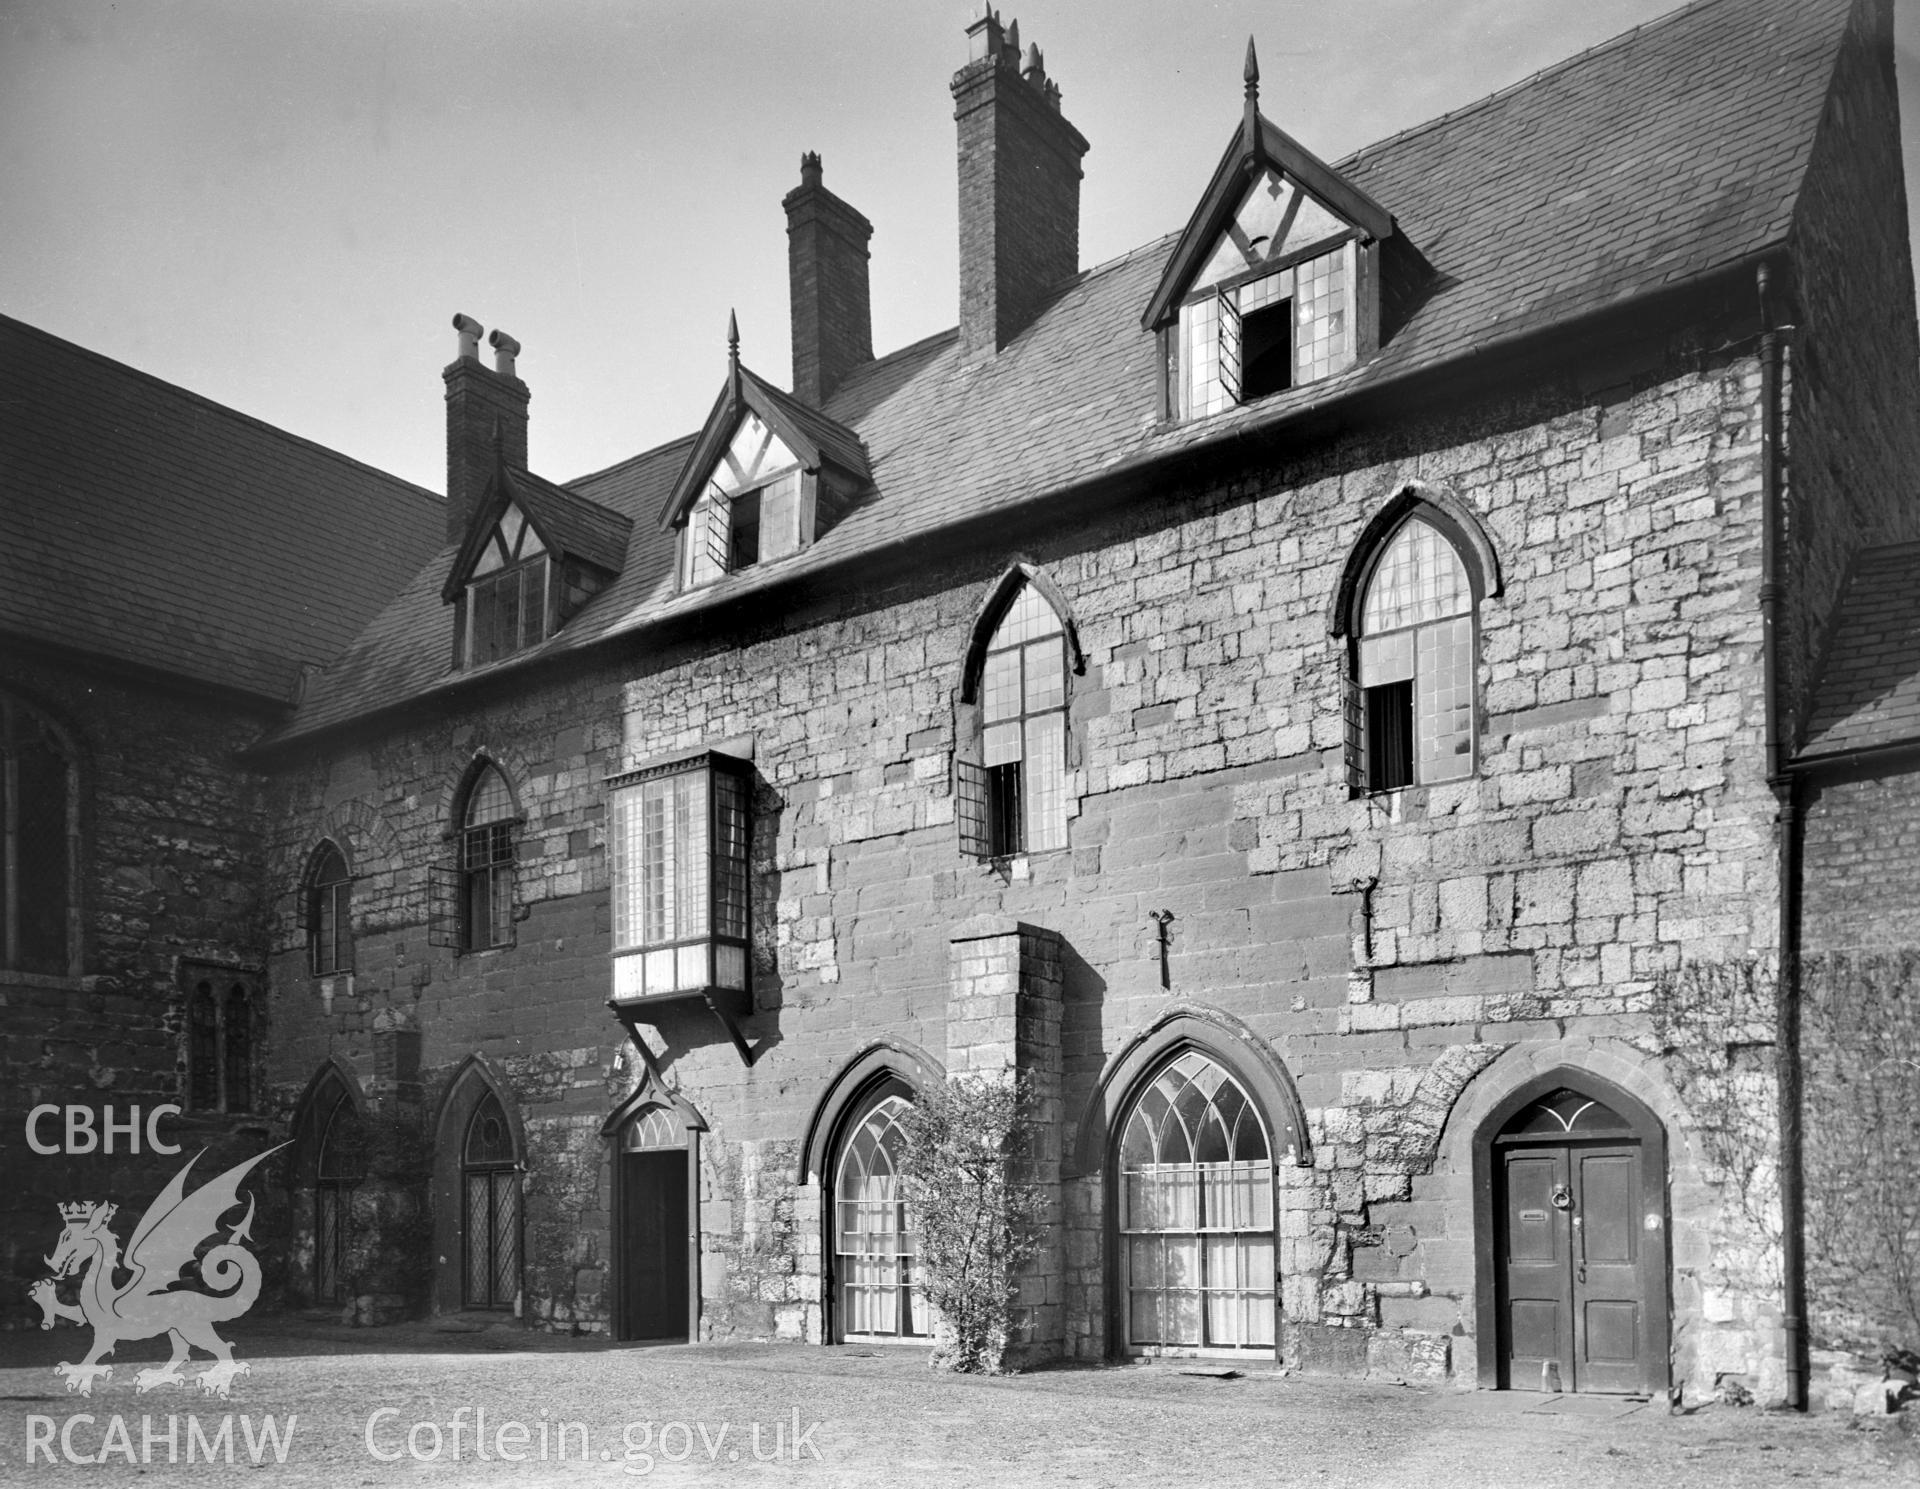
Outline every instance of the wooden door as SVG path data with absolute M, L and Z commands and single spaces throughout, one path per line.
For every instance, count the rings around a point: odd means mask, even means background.
M 1638 1144 L 1527 1144 L 1502 1151 L 1499 1253 L 1500 1258 L 1502 1385 L 1517 1389 L 1552 1389 L 1599 1393 L 1633 1393 L 1648 1389 L 1654 1372 L 1647 1356 L 1649 1307 L 1641 1232 L 1641 1150 Z
M 621 1152 L 619 1235 L 620 1275 L 620 1336 L 632 1340 L 664 1340 L 689 1338 L 689 1224 L 688 1155 L 684 1149 Z

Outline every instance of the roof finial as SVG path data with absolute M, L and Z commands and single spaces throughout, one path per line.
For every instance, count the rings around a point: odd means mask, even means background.
M 1261 156 L 1261 134 L 1259 124 L 1259 71 L 1253 38 L 1250 34 L 1243 73 L 1245 93 L 1243 122 L 1244 152 L 1249 171 L 1254 168 Z
M 730 308 L 728 330 L 728 352 L 730 361 L 737 364 L 739 360 L 740 337 L 735 312 Z

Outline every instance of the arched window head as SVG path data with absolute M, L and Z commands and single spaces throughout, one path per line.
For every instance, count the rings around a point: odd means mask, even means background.
M 51 723 L 22 703 L 0 694 L 0 969 L 64 976 L 79 972 L 74 898 L 77 882 L 77 769 L 71 752 Z
M 350 905 L 351 878 L 343 855 L 333 842 L 324 842 L 311 867 L 306 888 L 306 913 L 311 971 L 318 977 L 353 970 Z
M 1372 793 L 1469 777 L 1474 771 L 1476 645 L 1473 586 L 1466 566 L 1447 534 L 1417 515 L 1404 520 L 1383 545 L 1364 584 L 1354 642 L 1354 697 L 1349 722 L 1356 753 L 1356 784 Z
M 454 946 L 469 952 L 513 945 L 515 834 L 518 815 L 507 780 L 491 762 L 480 765 L 465 794 L 458 829 L 454 836 L 456 860 L 452 866 L 436 866 L 431 874 L 429 944 Z
M 958 812 L 964 848 L 979 857 L 994 857 L 1066 847 L 1066 806 L 1068 637 L 1061 615 L 1033 583 L 1020 583 L 989 636 L 970 690 L 977 701 L 977 739 L 961 741 Z

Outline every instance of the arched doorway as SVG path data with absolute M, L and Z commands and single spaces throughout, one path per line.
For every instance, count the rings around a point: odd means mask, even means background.
M 513 1309 L 520 1290 L 521 1177 L 511 1129 L 498 1097 L 489 1092 L 476 1108 L 468 1124 L 462 1151 L 463 1234 L 463 1306 L 490 1309 Z
M 911 1102 L 911 1091 L 895 1077 L 876 1084 L 845 1129 L 834 1160 L 831 1250 L 832 1317 L 839 1340 L 928 1339 L 932 1333 L 927 1307 L 919 1289 L 917 1248 L 899 1179 L 899 1159 L 905 1143 L 899 1120 Z
M 1482 1382 L 1502 1388 L 1633 1394 L 1664 1389 L 1669 1375 L 1664 1133 L 1656 1119 L 1626 1093 L 1582 1072 L 1554 1071 L 1528 1082 L 1493 1110 L 1475 1140 L 1480 1333 L 1483 1344 Z
M 1271 1355 L 1276 1346 L 1276 1215 L 1273 1147 L 1266 1120 L 1240 1081 L 1206 1052 L 1187 1046 L 1163 1061 L 1139 1084 L 1126 1109 L 1115 1144 L 1115 1204 L 1122 1339 L 1128 1353 Z
M 693 1295 L 692 1253 L 695 1244 L 693 1192 L 695 1155 L 691 1135 L 680 1113 L 662 1102 L 635 1106 L 617 1129 L 615 1188 L 616 1222 L 616 1335 L 625 1340 L 689 1340 L 697 1301 Z

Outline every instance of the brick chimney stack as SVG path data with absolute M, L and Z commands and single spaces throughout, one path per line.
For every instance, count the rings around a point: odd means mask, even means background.
M 496 369 L 490 370 L 480 362 L 479 343 L 484 327 L 468 316 L 456 315 L 452 323 L 459 335 L 457 359 L 445 369 L 447 416 L 447 491 L 446 534 L 449 544 L 461 541 L 487 487 L 501 452 L 509 465 L 526 468 L 530 390 L 516 375 L 515 360 L 520 350 L 519 342 L 497 330 L 490 339 L 496 355 Z
M 960 337 L 963 357 L 970 362 L 995 355 L 1033 319 L 1051 291 L 1077 272 L 1080 163 L 1089 143 L 1062 115 L 1060 89 L 1048 79 L 1037 45 L 1021 58 L 1017 20 L 1004 30 L 992 8 L 968 28 L 970 59 L 952 80 L 958 130 Z
M 788 218 L 793 392 L 804 402 L 819 407 L 851 370 L 873 359 L 869 278 L 870 221 L 822 185 L 821 157 L 811 152 L 801 158 L 801 183 L 782 200 Z

